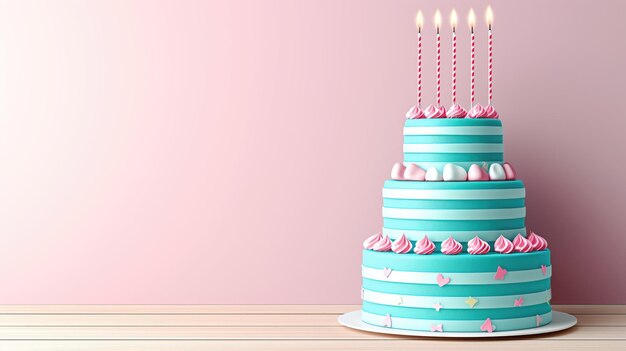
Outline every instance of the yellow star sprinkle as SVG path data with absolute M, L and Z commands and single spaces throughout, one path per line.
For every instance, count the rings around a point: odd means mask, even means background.
M 465 300 L 465 304 L 466 303 L 473 309 L 477 302 L 478 304 L 478 300 L 470 296 L 469 298 Z

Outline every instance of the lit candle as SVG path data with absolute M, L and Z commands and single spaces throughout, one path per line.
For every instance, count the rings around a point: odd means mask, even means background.
M 436 49 L 437 53 L 436 57 L 437 61 L 437 67 L 436 71 L 437 79 L 437 107 L 441 107 L 441 46 L 440 33 L 441 19 L 442 21 L 440 10 L 439 12 L 438 8 L 435 14 L 436 38 Z
M 456 103 L 456 89 L 457 71 L 456 67 L 457 57 L 457 43 L 456 30 L 458 19 L 457 15 L 456 10 L 453 9 L 450 15 L 450 22 L 452 29 L 452 95 L 452 104 L 446 113 L 446 117 L 451 118 L 465 118 L 468 112 Z
M 493 66 L 492 62 L 493 52 L 492 27 L 493 21 L 493 14 L 492 10 L 490 6 L 488 6 L 486 12 L 486 19 L 488 27 L 488 104 L 490 107 L 492 103 L 493 93 Z
M 416 14 L 416 24 L 418 31 L 418 43 L 417 74 L 417 107 L 421 109 L 421 92 L 422 86 L 421 88 L 422 70 L 422 37 L 421 30 L 423 26 L 424 20 L 421 10 Z
M 422 79 L 422 35 L 421 31 L 423 26 L 424 20 L 422 12 L 418 11 L 416 15 L 415 20 L 416 26 L 418 30 L 418 35 L 417 42 L 418 40 L 417 75 L 417 104 L 409 109 L 409 110 L 406 114 L 406 119 L 417 119 L 425 117 L 424 111 L 421 110 L 422 86 L 421 87 Z
M 468 17 L 468 22 L 470 26 L 471 36 L 471 65 L 470 69 L 471 73 L 471 88 L 470 97 L 471 103 L 470 105 L 471 109 L 474 105 L 475 97 L 475 83 L 474 85 L 475 79 L 475 37 L 474 33 L 475 19 L 475 14 L 473 9 L 470 10 Z
M 442 20 L 440 11 L 438 9 L 435 14 L 436 37 L 437 67 L 436 71 L 437 85 L 437 91 L 436 104 L 431 104 L 425 109 L 423 114 L 425 118 L 446 118 L 446 110 L 441 104 L 441 43 L 440 32 L 441 20 Z
M 456 11 L 453 9 L 450 16 L 450 20 L 452 28 L 452 105 L 456 105 L 456 55 L 457 43 L 456 32 L 457 20 L 458 20 Z

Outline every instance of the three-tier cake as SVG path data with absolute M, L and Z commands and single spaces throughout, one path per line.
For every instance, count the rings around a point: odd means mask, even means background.
M 362 320 L 368 324 L 390 328 L 434 332 L 498 332 L 539 327 L 551 322 L 550 290 L 551 266 L 546 240 L 525 228 L 525 188 L 510 164 L 504 162 L 502 124 L 497 114 L 490 116 L 484 110 L 477 118 L 423 118 L 414 114 L 407 119 L 404 128 L 404 162 L 394 165 L 391 180 L 385 181 L 383 189 L 383 227 L 381 232 L 365 240 L 362 267 Z

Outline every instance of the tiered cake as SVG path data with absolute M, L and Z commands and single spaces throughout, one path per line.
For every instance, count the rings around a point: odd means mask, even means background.
M 411 118 L 406 121 L 404 131 L 404 162 L 394 165 L 391 180 L 386 181 L 383 188 L 383 231 L 367 239 L 364 243 L 362 270 L 362 320 L 369 324 L 391 328 L 435 332 L 496 332 L 538 327 L 551 322 L 550 289 L 551 265 L 546 240 L 534 233 L 527 234 L 525 226 L 525 188 L 510 164 L 504 162 L 501 120 L 494 118 Z

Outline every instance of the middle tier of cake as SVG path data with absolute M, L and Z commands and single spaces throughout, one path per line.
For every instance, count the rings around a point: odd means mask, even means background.
M 491 244 L 501 235 L 512 241 L 518 233 L 526 234 L 525 221 L 525 189 L 522 181 L 450 182 L 420 182 L 387 180 L 383 187 L 383 234 L 394 240 L 405 234 L 410 241 L 420 241 L 425 235 L 437 245 L 451 236 L 464 245 L 476 236 Z

